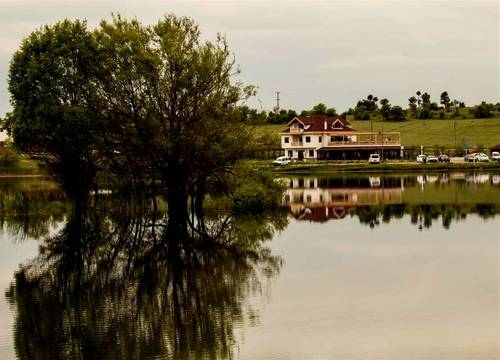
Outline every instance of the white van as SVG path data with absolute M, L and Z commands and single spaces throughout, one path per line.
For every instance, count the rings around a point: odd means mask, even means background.
M 291 162 L 291 158 L 287 156 L 281 156 L 277 158 L 272 162 L 273 167 L 274 166 L 278 166 L 287 165 Z
M 378 154 L 370 154 L 368 162 L 370 163 L 368 164 L 376 163 L 380 163 L 380 155 Z

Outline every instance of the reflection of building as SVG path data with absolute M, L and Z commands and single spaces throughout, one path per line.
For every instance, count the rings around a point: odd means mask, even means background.
M 383 153 L 387 157 L 399 157 L 401 149 L 400 132 L 361 132 L 355 131 L 347 120 L 339 117 L 329 117 L 325 115 L 315 115 L 313 116 L 300 116 L 292 119 L 281 133 L 281 147 L 285 151 L 285 155 L 295 159 L 367 159 L 370 153 Z
M 285 195 L 285 203 L 289 208 L 293 216 L 299 220 L 305 220 L 321 222 L 331 219 L 339 219 L 345 217 L 353 206 L 367 205 L 398 204 L 402 202 L 403 180 L 399 178 L 382 178 L 373 176 L 364 178 L 342 179 L 300 178 L 285 179 L 289 185 Z

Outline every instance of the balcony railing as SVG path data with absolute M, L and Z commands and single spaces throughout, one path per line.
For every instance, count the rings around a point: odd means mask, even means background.
M 303 146 L 303 142 L 301 141 L 292 141 L 291 144 L 293 146 Z
M 386 141 L 363 140 L 351 141 L 347 140 L 345 141 L 329 141 L 328 144 L 329 146 L 342 145 L 380 145 L 378 146 L 387 145 L 400 145 L 400 141 L 398 140 L 384 140 Z

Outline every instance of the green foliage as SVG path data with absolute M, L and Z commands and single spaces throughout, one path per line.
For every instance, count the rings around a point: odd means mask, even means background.
M 371 116 L 375 115 L 378 109 L 378 97 L 369 94 L 366 99 L 363 99 L 357 102 L 357 104 L 353 112 L 355 120 L 369 120 Z
M 356 107 L 353 112 L 354 118 L 356 120 L 369 120 L 370 118 L 370 112 L 366 110 L 367 109 L 362 106 L 356 106 Z
M 0 147 L 0 167 L 14 167 L 18 166 L 20 161 L 20 157 L 19 155 L 15 150 L 8 146 L 4 146 Z
M 269 114 L 267 117 L 267 122 L 273 124 L 285 124 L 292 120 L 293 118 L 297 116 L 297 113 L 293 110 L 289 109 L 289 110 L 282 109 L 279 113 L 269 112 Z
M 328 108 L 324 103 L 318 103 L 317 105 L 313 106 L 313 108 L 309 110 L 302 110 L 300 114 L 301 116 L 320 115 L 334 116 L 338 116 L 336 109 L 333 107 Z
M 388 111 L 387 116 L 385 120 L 390 121 L 397 122 L 406 120 L 405 119 L 405 114 L 403 110 L 400 106 L 392 106 Z
M 447 92 L 448 91 L 444 91 L 443 93 L 442 91 L 440 98 L 440 102 L 444 107 L 447 111 L 450 108 L 451 104 L 450 98 Z
M 25 152 L 44 154 L 41 160 L 70 196 L 77 198 L 85 197 L 94 180 L 96 169 L 92 153 L 96 132 L 96 121 L 98 112 L 95 87 L 99 64 L 96 44 L 84 21 L 74 21 L 64 20 L 52 26 L 46 26 L 30 34 L 12 58 L 9 71 L 9 88 L 13 110 L 6 118 L 4 126 L 13 137 L 16 147 Z
M 253 170 L 240 177 L 233 194 L 234 209 L 238 212 L 259 212 L 268 209 L 272 209 L 279 205 L 282 199 L 283 192 L 285 189 L 285 185 L 277 180 L 269 173 L 261 170 L 257 171 Z
M 483 101 L 482 103 L 478 105 L 473 108 L 473 113 L 475 118 L 487 118 L 492 117 L 492 112 L 494 111 L 495 107 L 493 104 L 489 104 Z

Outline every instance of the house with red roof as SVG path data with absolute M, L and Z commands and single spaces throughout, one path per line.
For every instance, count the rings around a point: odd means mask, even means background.
M 312 116 L 298 116 L 294 118 L 287 124 L 285 129 L 279 133 L 281 137 L 281 146 L 284 151 L 284 155 L 294 159 L 327 159 L 336 160 L 359 159 L 368 159 L 370 153 L 379 153 L 386 158 L 399 157 L 402 150 L 400 132 L 359 132 L 354 130 L 349 121 L 340 117 L 331 117 L 324 115 L 314 115 Z

